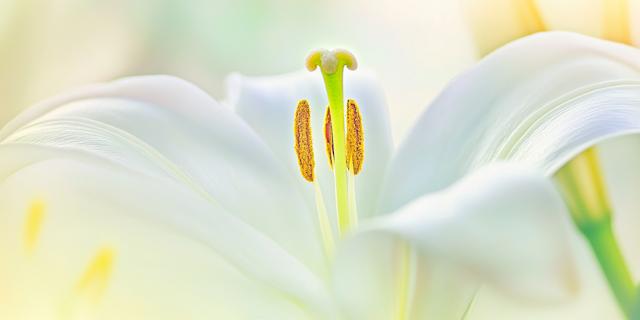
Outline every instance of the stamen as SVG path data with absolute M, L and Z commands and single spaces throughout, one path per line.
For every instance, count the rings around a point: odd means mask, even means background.
M 25 228 L 25 239 L 26 251 L 30 254 L 35 248 L 36 241 L 40 232 L 46 209 L 45 200 L 37 198 L 33 200 L 30 205 L 27 214 Z
M 295 115 L 294 131 L 295 139 L 295 150 L 298 158 L 298 162 L 302 176 L 309 182 L 313 182 L 314 178 L 314 167 L 315 167 L 312 138 L 310 122 L 310 109 L 307 100 L 300 100 L 297 107 Z
M 357 62 L 354 56 L 348 51 L 341 49 L 330 51 L 323 49 L 319 49 L 310 53 L 306 60 L 306 66 L 308 70 L 313 71 L 320 65 L 323 76 L 329 102 L 329 110 L 330 110 L 334 160 L 333 165 L 336 190 L 336 202 L 340 234 L 342 239 L 350 230 L 347 180 L 345 139 L 344 116 L 343 83 L 343 67 L 345 66 L 354 71 L 357 67 Z
M 324 127 L 324 131 L 326 150 L 330 165 L 330 166 L 333 171 L 333 159 L 335 156 L 334 152 L 333 139 L 331 119 L 330 109 L 328 105 L 326 111 Z
M 346 156 L 347 158 L 347 168 L 353 171 L 353 174 L 356 175 L 360 172 L 364 158 L 364 137 L 362 125 L 362 121 L 358 106 L 354 100 L 349 99 L 347 102 L 347 138 L 346 136 L 347 152 Z
M 628 4 L 626 0 L 605 0 L 604 7 L 604 15 L 603 38 L 607 40 L 614 41 L 626 44 L 631 45 L 631 41 Z
M 348 175 L 349 211 L 349 217 L 352 231 L 356 229 L 358 224 L 357 211 L 357 205 L 355 187 L 355 176 L 360 172 L 364 158 L 364 147 L 363 143 L 364 137 L 361 117 L 358 106 L 354 100 L 349 99 L 347 102 L 347 132 L 346 143 L 347 147 L 346 154 Z
M 302 99 L 298 104 L 296 111 L 294 123 L 295 149 L 298 158 L 298 162 L 302 176 L 309 182 L 313 182 L 315 191 L 317 208 L 321 232 L 323 239 L 327 256 L 332 259 L 335 248 L 334 240 L 320 187 L 316 177 L 314 179 L 314 172 L 315 166 L 311 126 L 310 125 L 310 110 L 308 102 Z

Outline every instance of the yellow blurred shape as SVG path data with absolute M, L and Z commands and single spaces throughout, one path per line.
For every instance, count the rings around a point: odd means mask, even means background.
M 604 0 L 604 15 L 603 38 L 607 40 L 614 41 L 626 44 L 631 45 L 631 38 L 629 24 L 629 13 L 626 0 Z
M 110 247 L 106 247 L 99 250 L 97 254 L 81 278 L 76 288 L 76 294 L 79 296 L 86 296 L 92 304 L 96 304 L 101 298 L 106 288 L 113 268 L 115 257 L 115 250 Z
M 465 0 L 464 7 L 470 23 L 473 34 L 476 40 L 480 55 L 484 56 L 501 46 L 509 42 L 534 33 L 547 30 L 545 23 L 541 16 L 537 6 L 534 0 Z
M 31 253 L 35 248 L 36 242 L 41 229 L 43 220 L 45 215 L 46 208 L 46 204 L 44 200 L 40 198 L 35 198 L 30 204 L 27 210 L 26 218 L 25 231 L 25 241 L 26 249 L 27 253 Z

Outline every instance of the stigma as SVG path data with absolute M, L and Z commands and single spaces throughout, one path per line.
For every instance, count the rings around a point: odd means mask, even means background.
M 310 71 L 314 71 L 318 65 L 325 74 L 332 74 L 336 72 L 340 66 L 345 66 L 351 70 L 356 70 L 358 65 L 355 56 L 350 52 L 344 49 L 337 49 L 330 51 L 326 49 L 316 49 L 309 54 L 305 62 L 306 68 Z

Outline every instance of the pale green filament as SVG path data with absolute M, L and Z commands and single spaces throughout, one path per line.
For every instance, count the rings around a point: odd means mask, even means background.
M 397 313 L 396 320 L 405 320 L 407 317 L 407 311 L 409 308 L 409 297 L 411 274 L 410 276 L 411 268 L 411 248 L 409 243 L 402 240 L 399 246 L 400 248 L 399 252 L 400 256 L 397 260 L 399 264 L 398 269 L 399 271 L 397 287 L 398 285 L 398 296 Z
M 469 303 L 461 319 L 462 320 L 470 320 L 470 316 L 474 306 L 479 294 L 481 287 L 480 285 L 476 291 L 473 298 L 472 299 Z
M 576 225 L 589 241 L 613 292 L 620 306 L 628 319 L 631 319 L 637 295 L 636 288 L 615 238 L 611 223 L 612 217 L 609 202 L 607 197 L 596 150 L 592 147 L 570 161 L 556 173 L 555 177 L 559 183 L 561 192 L 570 211 Z
M 355 231 L 358 226 L 358 220 L 357 207 L 355 187 L 355 175 L 353 171 L 353 164 L 348 171 L 348 180 L 349 214 L 349 220 L 351 231 Z
M 345 65 L 353 71 L 357 67 L 357 63 L 354 57 L 348 51 L 339 49 L 331 51 L 320 49 L 313 52 L 307 57 L 306 66 L 311 71 L 315 70 L 317 66 L 320 66 L 323 76 L 328 97 L 330 113 L 332 121 L 332 131 L 334 151 L 334 170 L 336 197 L 336 202 L 340 235 L 341 240 L 351 231 L 349 211 L 347 179 L 346 161 L 345 138 L 343 84 L 343 70 Z
M 315 191 L 316 201 L 317 208 L 320 226 L 325 248 L 328 258 L 332 260 L 335 248 L 334 240 L 325 205 L 321 190 L 318 182 L 317 177 L 313 182 L 314 187 Z

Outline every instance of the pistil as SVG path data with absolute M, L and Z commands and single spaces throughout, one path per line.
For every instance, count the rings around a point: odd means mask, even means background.
M 357 69 L 357 63 L 355 58 L 350 52 L 340 49 L 330 51 L 323 49 L 318 49 L 309 54 L 306 61 L 306 66 L 309 71 L 314 71 L 319 65 L 322 72 L 328 97 L 331 120 L 334 162 L 333 161 L 339 230 L 341 239 L 345 237 L 349 232 L 351 227 L 349 212 L 348 189 L 347 181 L 344 115 L 343 82 L 343 69 L 346 65 L 351 71 Z

